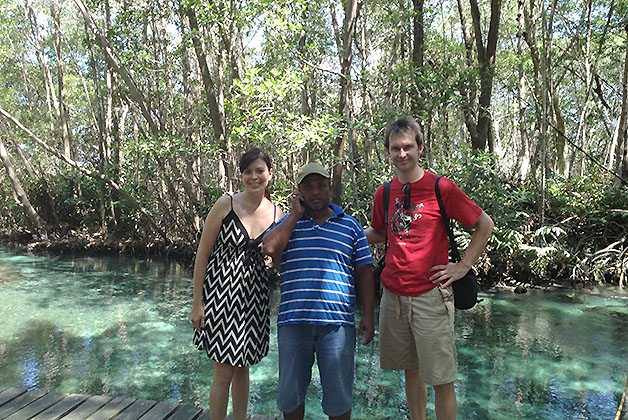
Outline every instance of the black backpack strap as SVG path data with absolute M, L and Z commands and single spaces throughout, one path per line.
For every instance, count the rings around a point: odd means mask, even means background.
M 439 176 L 435 182 L 435 190 L 436 196 L 438 203 L 440 212 L 448 234 L 450 248 L 454 262 L 460 261 L 460 256 L 454 236 L 453 231 L 450 224 L 450 220 L 447 215 L 440 192 L 439 186 L 439 182 L 442 177 Z
M 388 228 L 388 213 L 390 197 L 390 181 L 389 183 L 388 181 L 383 183 L 383 200 L 385 219 L 385 233 L 386 237 L 385 242 L 385 254 L 387 250 L 388 246 L 388 240 L 387 236 Z

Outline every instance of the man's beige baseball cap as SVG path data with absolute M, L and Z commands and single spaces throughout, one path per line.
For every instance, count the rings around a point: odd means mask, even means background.
M 329 179 L 330 177 L 328 172 L 320 163 L 314 162 L 310 162 L 301 168 L 298 172 L 296 181 L 297 185 L 301 183 L 305 177 L 311 174 L 317 174 Z

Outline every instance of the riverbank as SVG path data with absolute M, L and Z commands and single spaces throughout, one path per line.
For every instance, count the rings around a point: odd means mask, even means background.
M 0 245 L 24 252 L 36 254 L 87 256 L 125 255 L 141 258 L 169 259 L 175 261 L 190 269 L 193 268 L 196 249 L 196 244 L 181 239 L 167 242 L 159 238 L 143 239 L 114 239 L 98 232 L 94 233 L 70 231 L 65 235 L 51 235 L 45 238 L 26 232 L 14 233 L 0 232 Z M 485 254 L 478 262 L 475 267 L 477 272 L 481 289 L 485 290 L 492 289 L 523 290 L 520 288 L 539 288 L 543 289 L 564 286 L 551 280 L 538 279 L 532 275 L 529 265 L 525 262 L 511 259 L 507 256 L 503 258 L 490 257 Z
M 143 240 L 131 239 L 112 239 L 100 233 L 90 233 L 72 232 L 63 236 L 56 235 L 45 238 L 27 233 L 9 234 L 5 232 L 0 232 L 0 244 L 11 248 L 35 254 L 75 255 L 82 256 L 128 255 L 143 258 L 166 258 L 175 260 L 187 267 L 193 267 L 196 249 L 196 245 L 184 240 L 165 241 L 158 239 Z

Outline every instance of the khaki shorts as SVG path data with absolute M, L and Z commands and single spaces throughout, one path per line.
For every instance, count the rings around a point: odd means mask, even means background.
M 381 368 L 387 370 L 418 369 L 423 382 L 430 385 L 440 385 L 455 381 L 457 377 L 457 360 L 454 335 L 454 310 L 453 293 L 451 288 L 443 289 L 437 286 L 423 295 L 411 297 L 395 295 L 384 288 L 380 305 L 379 324 L 379 343 Z

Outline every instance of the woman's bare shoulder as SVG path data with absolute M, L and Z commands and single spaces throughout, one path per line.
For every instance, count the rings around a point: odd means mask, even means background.
M 231 209 L 231 203 L 232 197 L 228 195 L 223 195 L 215 202 L 209 213 L 207 217 L 210 218 L 218 218 L 222 219 L 228 214 Z

